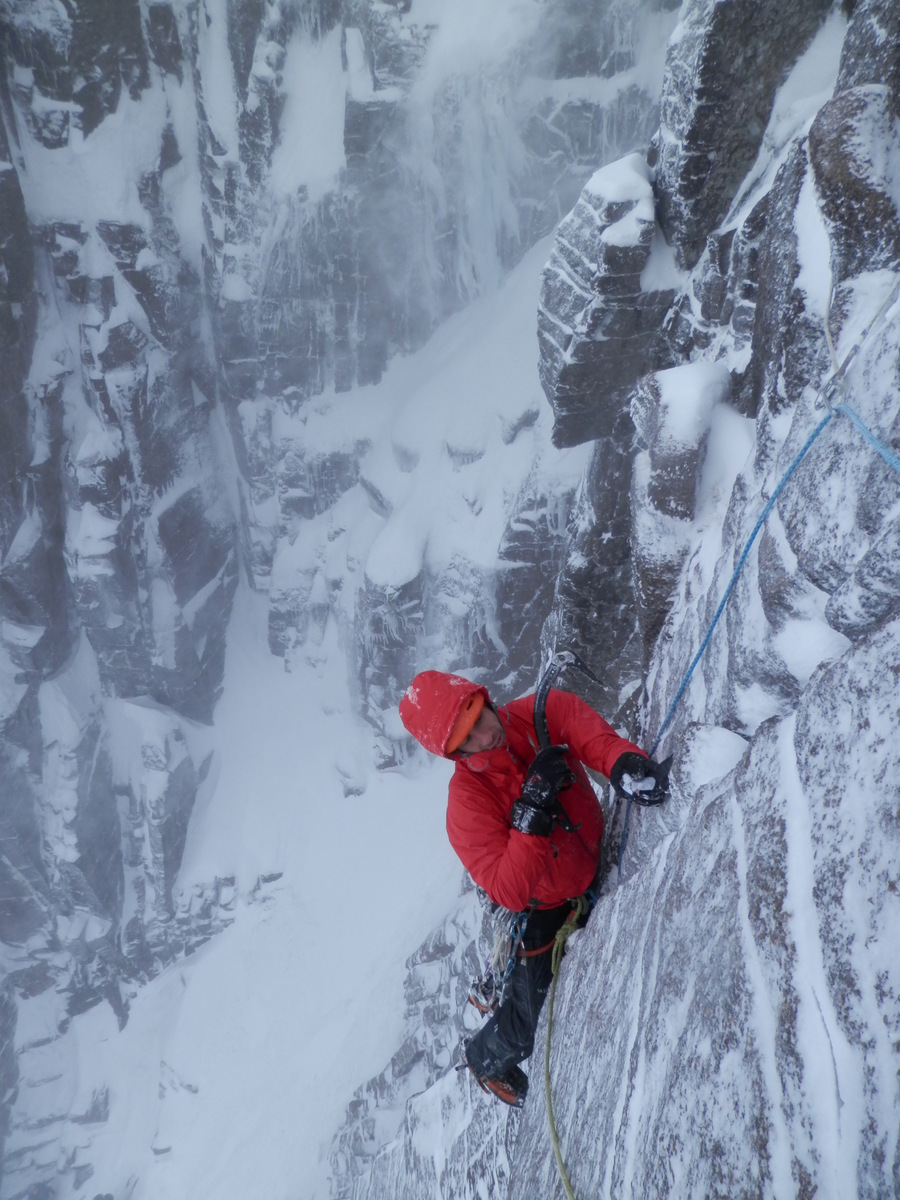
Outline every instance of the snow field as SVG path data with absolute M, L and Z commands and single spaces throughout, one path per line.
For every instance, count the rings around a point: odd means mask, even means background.
M 192 814 L 178 886 L 185 900 L 217 878 L 235 877 L 234 923 L 189 958 L 175 964 L 133 996 L 128 1024 L 121 1033 L 106 1004 L 76 1019 L 68 1036 L 79 1058 L 78 1094 L 71 1111 L 86 1108 L 95 1089 L 110 1086 L 110 1120 L 92 1132 L 91 1159 L 101 1164 L 90 1186 L 117 1194 L 127 1186 L 134 1200 L 241 1200 L 261 1194 L 269 1200 L 325 1200 L 329 1192 L 325 1154 L 356 1086 L 382 1069 L 403 1036 L 403 962 L 454 905 L 462 876 L 443 829 L 448 764 L 417 759 L 403 773 L 377 773 L 371 766 L 371 730 L 350 710 L 346 660 L 332 621 L 321 645 L 292 655 L 288 665 L 270 654 L 266 635 L 267 597 L 240 589 L 229 634 L 224 693 L 207 737 L 216 755 Z M 389 516 L 378 516 L 364 503 L 352 547 L 372 579 L 396 584 L 420 568 L 423 556 L 434 566 L 464 552 L 487 565 L 494 561 L 510 505 L 530 472 L 541 471 L 548 489 L 573 484 L 585 467 L 589 448 L 560 452 L 549 446 L 550 415 L 538 391 L 534 323 L 540 274 L 548 249 L 546 242 L 528 255 L 497 298 L 476 303 L 441 328 L 420 354 L 392 364 L 380 386 L 313 402 L 297 433 L 311 449 L 328 452 L 367 437 L 372 447 L 362 466 L 395 501 Z M 314 531 L 299 560 L 315 559 L 318 550 Z M 363 794 L 345 798 L 341 781 L 349 779 Z M 508 434 L 525 413 L 534 413 L 515 437 Z

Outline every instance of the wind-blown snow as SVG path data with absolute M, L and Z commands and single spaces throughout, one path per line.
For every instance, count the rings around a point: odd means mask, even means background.
M 336 28 L 317 42 L 298 32 L 288 45 L 283 69 L 285 102 L 280 122 L 279 142 L 272 156 L 271 184 L 275 193 L 295 193 L 304 185 L 311 201 L 316 202 L 334 183 L 338 173 L 345 163 L 343 135 L 344 131 L 346 88 L 341 66 L 341 29 Z
M 460 882 L 458 865 L 443 835 L 445 765 L 412 779 L 366 771 L 368 729 L 349 712 L 332 631 L 327 672 L 308 665 L 290 675 L 265 644 L 265 598 L 242 593 L 231 628 L 225 694 L 216 714 L 217 761 L 193 816 L 180 878 L 183 899 L 217 875 L 235 878 L 234 924 L 191 957 L 168 970 L 137 994 L 126 1030 L 119 1033 L 109 1007 L 96 1008 L 74 1023 L 69 1041 L 79 1060 L 77 1104 L 88 1106 L 93 1090 L 110 1085 L 110 1118 L 94 1145 L 101 1168 L 92 1185 L 118 1195 L 133 1176 L 135 1200 L 182 1200 L 186 1194 L 230 1199 L 328 1196 L 321 1153 L 359 1079 L 376 1071 L 401 1032 L 401 963 L 452 905 Z M 366 795 L 344 798 L 340 778 L 353 771 Z
M 201 14 L 198 19 L 198 65 L 203 82 L 203 102 L 209 124 L 218 142 L 231 158 L 238 158 L 238 132 L 234 74 L 228 46 L 228 14 L 226 9 L 209 0 L 203 0 Z
M 117 1194 L 135 1177 L 132 1200 L 181 1200 L 187 1195 L 243 1200 L 254 1194 L 270 1200 L 323 1200 L 329 1193 L 324 1155 L 357 1085 L 380 1070 L 402 1035 L 402 963 L 454 905 L 462 876 L 444 831 L 448 764 L 435 760 L 386 774 L 372 768 L 371 729 L 353 714 L 345 681 L 347 667 L 332 622 L 314 656 L 292 659 L 290 673 L 270 653 L 266 638 L 266 598 L 241 592 L 230 631 L 224 690 L 211 735 L 216 757 L 193 810 L 179 881 L 182 907 L 214 879 L 234 878 L 234 925 L 140 990 L 121 1034 L 107 1005 L 76 1020 L 66 1043 L 79 1062 L 76 1106 L 88 1107 L 93 1090 L 110 1085 L 110 1117 L 94 1141 L 95 1191 Z M 309 447 L 334 451 L 346 439 L 371 438 L 374 448 L 363 467 L 396 504 L 389 516 L 357 513 L 359 545 L 371 577 L 398 582 L 415 570 L 423 553 L 446 562 L 458 551 L 492 564 L 509 504 L 530 471 L 543 469 L 549 489 L 579 478 L 589 448 L 557 452 L 549 444 L 550 415 L 539 396 L 534 318 L 546 243 L 528 255 L 493 302 L 479 302 L 446 324 L 420 354 L 393 363 L 379 386 L 317 401 L 303 428 Z M 126 770 L 128 739 L 123 726 L 118 735 Z M 507 431 L 528 413 L 525 427 L 513 438 Z M 362 795 L 343 795 L 347 781 Z M 103 532 L 81 529 L 81 541 Z M 300 562 L 310 550 L 294 544 Z
M 825 320 L 827 316 L 831 290 L 830 246 L 822 215 L 816 201 L 814 184 L 808 173 L 802 185 L 795 214 L 795 225 L 800 270 L 796 281 L 797 287 L 805 293 L 808 310 Z
M 545 474 L 547 491 L 575 485 L 587 463 L 588 448 L 559 452 L 549 446 L 551 415 L 541 394 L 536 371 L 537 350 L 533 332 L 541 269 L 550 250 L 547 239 L 533 249 L 494 297 L 478 300 L 440 327 L 423 353 L 392 361 L 381 383 L 340 396 L 322 397 L 297 419 L 279 413 L 276 428 L 280 438 L 295 432 L 309 452 L 332 453 L 368 439 L 372 447 L 361 459 L 361 476 L 390 508 L 379 506 L 372 543 L 363 551 L 366 576 L 376 585 L 398 587 L 416 577 L 426 561 L 437 572 L 457 555 L 485 568 L 494 565 L 513 499 L 531 470 Z M 276 562 L 273 579 L 288 576 L 309 551 L 297 543 Z
M 166 118 L 165 100 L 162 91 L 149 91 L 137 102 L 124 93 L 117 109 L 85 138 L 79 130 L 73 128 L 68 146 L 55 149 L 44 147 L 20 127 L 20 144 L 25 166 L 21 179 L 27 210 L 34 221 L 47 222 L 77 219 L 90 223 L 107 220 L 145 225 L 147 216 L 138 195 L 138 180 L 156 166 L 162 132 Z
M 729 377 L 727 370 L 722 363 L 696 362 L 658 372 L 656 376 L 660 387 L 659 420 L 664 439 L 677 447 L 696 446 L 708 429 L 713 409 L 728 393 Z
M 487 8 L 478 0 L 459 0 L 450 7 L 441 0 L 416 0 L 414 16 L 421 26 L 436 26 L 429 50 L 425 74 L 429 83 L 441 80 L 447 74 L 457 74 L 462 62 L 474 68 L 489 66 L 505 54 L 510 44 L 523 40 L 537 28 L 541 6 L 538 0 L 497 0 Z
M 102 707 L 116 801 L 166 805 L 173 771 L 210 761 L 192 815 L 175 895 L 178 918 L 200 912 L 212 888 L 231 925 L 130 995 L 128 1024 L 110 1000 L 75 1016 L 58 1035 L 59 993 L 22 996 L 17 1034 L 62 1114 L 89 1114 L 109 1088 L 108 1119 L 64 1121 L 70 1148 L 90 1143 L 89 1195 L 150 1199 L 323 1200 L 330 1194 L 326 1156 L 356 1088 L 379 1072 L 403 1038 L 402 962 L 455 906 L 461 872 L 443 831 L 448 764 L 415 758 L 399 772 L 375 771 L 372 729 L 353 713 L 346 680 L 355 669 L 333 619 L 279 661 L 269 651 L 266 598 L 240 591 L 230 629 L 224 691 L 212 728 L 174 719 L 155 700 L 104 695 L 87 638 L 38 692 L 48 798 L 37 819 L 58 864 L 77 862 L 78 754 L 89 717 Z M 758 741 L 706 724 L 677 734 L 680 780 L 665 811 L 641 815 L 631 852 L 643 865 L 618 889 L 567 962 L 568 1065 L 589 1077 L 567 1126 L 590 1141 L 597 1079 L 609 1080 L 613 1101 L 595 1118 L 614 1154 L 579 1158 L 592 1196 L 639 1186 L 655 1133 L 664 1169 L 691 1195 L 707 1131 L 690 1127 L 702 1110 L 723 1146 L 745 1134 L 741 1121 L 771 1124 L 767 1163 L 776 1195 L 793 1194 L 792 1152 L 837 1196 L 853 1195 L 865 1123 L 890 1132 L 897 1099 L 888 1020 L 874 1001 L 897 941 L 894 868 L 879 836 L 896 817 L 894 778 L 874 766 L 897 733 L 889 637 L 860 653 L 824 619 L 826 593 L 810 585 L 775 629 L 757 596 L 731 607 L 745 643 L 771 651 L 783 684 L 806 690 L 808 712 L 788 716 L 769 679 L 735 675 L 728 718 Z M 541 21 L 540 0 L 415 0 L 415 36 L 436 22 L 411 94 L 408 163 L 438 226 L 450 213 L 462 247 L 448 267 L 454 296 L 489 295 L 444 324 L 420 354 L 391 361 L 378 385 L 310 399 L 288 412 L 272 401 L 273 441 L 349 462 L 361 477 L 326 513 L 284 532 L 278 495 L 252 502 L 279 533 L 271 587 L 309 585 L 304 604 L 326 613 L 332 591 L 349 614 L 362 584 L 389 592 L 460 564 L 490 573 L 523 486 L 557 497 L 583 476 L 592 448 L 556 452 L 536 370 L 535 309 L 549 241 L 532 250 L 502 289 L 504 241 L 519 245 L 515 182 L 526 154 L 508 74 Z M 218 170 L 239 160 L 238 107 L 225 4 L 200 0 L 199 61 L 183 81 L 158 71 L 139 105 L 128 97 L 87 137 L 49 151 L 20 127 L 26 207 L 32 222 L 149 222 L 135 182 L 157 166 L 164 129 L 172 125 L 179 156 L 159 177 L 159 199 L 176 227 L 184 258 L 201 272 L 208 255 L 196 109 L 202 97 Z M 751 523 L 781 468 L 759 465 L 756 424 L 723 401 L 751 349 L 719 342 L 719 357 L 657 372 L 656 452 L 698 451 L 694 519 L 637 514 L 634 543 L 688 556 L 670 614 L 678 645 L 654 658 L 648 681 L 659 707 L 703 633 L 703 611 L 728 578 L 741 521 Z M 285 50 L 259 36 L 245 115 L 255 112 L 262 80 L 285 98 L 268 182 L 284 210 L 301 189 L 318 202 L 343 169 L 345 100 L 399 99 L 401 84 L 375 92 L 360 32 L 335 30 L 316 41 L 298 31 Z M 100 352 L 110 329 L 128 320 L 147 331 L 146 313 L 119 274 L 108 324 L 93 305 L 66 309 L 62 328 L 40 328 L 31 387 L 65 374 L 67 460 L 80 487 L 119 447 L 75 393 L 81 344 Z M 847 22 L 838 5 L 778 93 L 760 152 L 721 229 L 740 225 L 832 90 Z M 634 68 L 605 79 L 524 79 L 518 93 L 562 103 L 611 101 L 627 88 L 658 89 L 673 11 L 644 22 Z M 456 1140 L 465 1141 L 473 1082 L 451 1071 L 410 1104 L 416 1148 L 440 1176 Z M 828 231 L 808 174 L 795 213 L 799 290 L 816 321 L 827 318 L 831 287 Z M 655 209 L 650 169 L 634 154 L 594 176 L 603 197 L 638 203 L 601 235 L 606 248 L 629 248 Z M 66 508 L 67 571 L 75 584 L 108 575 L 117 526 L 99 507 Z M 181 606 L 169 579 L 148 584 L 155 668 L 176 666 L 176 635 L 203 610 L 206 587 Z M 843 295 L 837 357 L 849 349 L 895 281 L 889 271 L 871 271 Z M 856 525 L 839 478 L 824 478 L 822 534 L 850 570 Z M 249 246 L 229 243 L 221 213 L 207 210 L 215 235 L 224 234 L 221 300 L 252 301 Z M 699 715 L 725 686 L 726 616 L 681 710 Z M 884 437 L 893 418 L 872 344 L 861 358 L 858 404 Z M 847 925 L 859 986 L 836 1005 L 824 924 Z M 59 943 L 75 954 L 104 935 L 103 921 L 77 904 L 56 922 Z M 690 286 L 660 233 L 640 280 L 645 291 Z M 797 961 L 777 974 L 777 948 L 759 913 L 783 881 L 779 904 Z M 90 280 L 113 274 L 110 251 L 92 231 L 83 245 L 68 238 Z M 8 650 L 0 650 L 0 713 L 12 712 L 28 687 Z M 777 512 L 766 525 L 767 548 L 793 579 L 798 565 Z M 27 556 L 44 532 L 36 511 L 20 523 L 5 563 Z M 19 1129 L 40 1130 L 46 1103 L 23 1086 L 15 1112 Z M 803 414 L 786 411 L 765 426 L 775 446 L 802 434 Z M 48 403 L 36 413 L 34 466 L 54 453 Z M 833 756 L 858 794 L 840 811 L 829 794 Z M 8 648 L 34 646 L 43 628 L 3 621 Z M 388 1104 L 374 1115 L 377 1138 L 390 1142 L 405 1115 Z M 734 1037 L 717 1068 L 699 1076 L 721 1028 Z M 839 901 L 815 909 L 832 855 Z M 877 181 L 898 198 L 895 162 L 875 162 Z M 220 438 L 235 494 L 238 470 L 219 409 Z M 152 510 L 156 518 L 192 487 L 187 475 Z M 795 1033 L 801 1081 L 778 1060 Z M 165 889 L 147 873 L 148 907 L 167 908 Z M 827 435 L 852 450 L 858 434 L 836 420 Z M 747 987 L 729 994 L 722 945 Z M 648 490 L 650 451 L 635 462 L 637 490 Z M 41 0 L 39 21 L 62 20 L 62 5 Z M 601 979 L 604 993 L 588 1014 L 579 1000 Z M 838 873 L 845 848 L 862 862 L 857 875 Z M 846 1034 L 846 1012 L 866 1030 L 858 1046 Z M 759 583 L 758 545 L 740 585 Z M 385 710 L 384 732 L 402 737 L 398 714 Z M 688 1040 L 701 1018 L 711 1024 L 695 1050 Z M 877 687 L 883 695 L 872 721 L 864 698 Z M 134 889 L 127 889 L 123 928 L 136 910 Z M 890 878 L 887 901 L 865 884 Z M 244 399 L 238 416 L 249 421 L 258 399 Z M 757 1079 L 777 1102 L 757 1105 Z M 158 251 L 145 248 L 136 265 L 150 267 Z M 31 71 L 17 67 L 16 83 L 27 90 Z M 135 842 L 152 835 L 121 821 Z M 834 846 L 821 836 L 843 821 Z M 529 1180 L 537 1196 L 557 1185 Z M 382 12 L 403 29 L 403 11 Z
M 836 5 L 804 54 L 798 59 L 785 82 L 777 91 L 756 162 L 748 174 L 731 207 L 731 214 L 725 226 L 741 224 L 761 193 L 769 187 L 788 149 L 797 135 L 809 126 L 819 109 L 832 93 L 838 72 L 840 57 L 847 26 L 846 18 Z

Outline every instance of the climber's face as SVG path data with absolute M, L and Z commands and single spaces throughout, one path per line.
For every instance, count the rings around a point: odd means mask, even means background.
M 495 749 L 504 744 L 506 740 L 505 732 L 501 723 L 493 709 L 485 705 L 469 734 L 459 748 L 460 752 L 467 755 L 472 755 Z

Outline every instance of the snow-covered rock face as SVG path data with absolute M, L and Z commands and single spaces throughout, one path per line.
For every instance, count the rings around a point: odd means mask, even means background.
M 275 655 L 318 661 L 328 625 L 338 624 L 351 665 L 352 704 L 375 728 L 377 762 L 396 765 L 409 750 L 393 709 L 422 657 L 439 666 L 479 665 L 514 692 L 534 673 L 583 457 L 544 464 L 534 366 L 510 345 L 481 347 L 478 373 L 500 398 L 489 420 L 456 354 L 450 328 L 441 381 L 386 376 L 393 357 L 419 347 L 451 314 L 487 294 L 572 205 L 598 161 L 645 143 L 655 126 L 665 40 L 675 18 L 668 0 L 518 0 L 492 6 L 363 0 L 0 0 L 0 225 L 0 474 L 0 791 L 0 934 L 5 982 L 0 1009 L 0 1134 L 21 1080 L 3 1196 L 64 1171 L 65 1185 L 77 1193 L 90 1172 L 79 1131 L 110 1109 L 102 1095 L 68 1122 L 66 1080 L 46 1067 L 72 1017 L 105 1000 L 124 1024 L 137 986 L 231 920 L 235 881 L 214 874 L 184 895 L 176 886 L 190 816 L 212 763 L 206 728 L 221 690 L 226 628 L 240 569 L 270 597 L 269 640 Z M 509 296 L 510 329 L 531 321 L 537 296 Z M 422 519 L 436 490 L 453 495 L 442 527 Z M 18 1027 L 18 1061 L 11 1052 L 16 999 L 33 1002 Z
M 288 665 L 323 663 L 337 632 L 350 662 L 352 705 L 369 719 L 378 765 L 401 768 L 409 750 L 394 705 L 416 668 L 467 669 L 505 697 L 532 682 L 542 646 L 575 648 L 603 682 L 588 698 L 650 745 L 765 503 L 824 413 L 816 393 L 892 293 L 900 266 L 900 17 L 891 0 L 795 5 L 704 0 L 583 0 L 440 4 L 433 0 L 0 0 L 4 68 L 0 88 L 0 705 L 0 963 L 0 1137 L 7 1137 L 2 1200 L 43 1184 L 77 1200 L 91 1193 L 92 1139 L 117 1103 L 105 1086 L 79 1091 L 77 1055 L 61 1036 L 88 1008 L 126 1024 L 142 983 L 234 920 L 235 881 L 228 873 L 177 887 L 189 819 L 211 770 L 209 723 L 221 686 L 225 631 L 239 570 L 269 595 L 269 646 Z M 578 1195 L 893 1196 L 900 1185 L 897 747 L 900 481 L 845 416 L 834 415 L 777 500 L 659 752 L 677 752 L 672 803 L 635 816 L 623 868 L 563 965 L 554 1037 L 553 1088 L 564 1153 Z M 361 1084 L 331 1151 L 333 1194 L 358 1200 L 561 1195 L 547 1138 L 537 1051 L 525 1113 L 497 1109 L 453 1065 L 455 1040 L 478 1019 L 463 999 L 485 930 L 472 892 L 409 961 L 407 1034 L 382 1074 Z M 900 430 L 896 302 L 861 345 L 842 395 L 887 444 Z M 501 287 L 505 273 L 560 221 L 538 295 Z M 503 335 L 479 342 L 479 304 L 492 295 L 504 312 Z M 521 328 L 537 322 L 540 377 L 521 353 Z M 557 456 L 542 438 L 542 384 L 554 415 Z M 423 376 L 410 352 L 429 339 L 438 370 Z M 345 794 L 366 778 L 347 754 Z M 166 1070 L 164 1088 L 197 1090 Z
M 828 0 L 804 5 L 802 13 L 786 9 L 776 1 L 750 5 L 722 3 L 718 0 L 688 0 L 682 5 L 678 26 L 670 42 L 662 99 L 661 126 L 655 141 L 659 187 L 659 219 L 668 241 L 675 246 L 680 266 L 694 267 L 704 249 L 706 237 L 725 215 L 743 178 L 755 160 L 769 118 L 775 93 L 833 4 Z
M 289 94 L 270 170 L 250 175 L 238 202 L 255 212 L 235 259 L 222 339 L 226 400 L 249 464 L 246 509 L 254 573 L 271 594 L 271 646 L 278 654 L 312 653 L 324 619 L 336 615 L 356 649 L 363 712 L 378 730 L 420 658 L 441 654 L 449 665 L 479 664 L 487 679 L 500 671 L 513 691 L 536 668 L 536 628 L 548 607 L 561 544 L 556 500 L 546 503 L 543 484 L 526 483 L 512 519 L 498 529 L 485 499 L 464 488 L 466 511 L 448 513 L 447 534 L 426 540 L 413 507 L 426 503 L 433 472 L 485 473 L 497 441 L 453 391 L 471 386 L 449 374 L 432 421 L 447 422 L 446 455 L 437 463 L 423 457 L 419 430 L 429 406 L 423 395 L 415 420 L 398 411 L 391 456 L 362 433 L 372 417 L 344 417 L 339 397 L 354 386 L 379 384 L 393 354 L 417 348 L 448 314 L 495 287 L 505 271 L 568 210 L 598 159 L 646 140 L 656 119 L 656 98 L 646 88 L 671 21 L 665 5 L 597 2 L 543 6 L 527 2 L 494 7 L 488 19 L 477 5 L 347 3 L 326 20 L 314 45 L 285 23 L 270 34 L 284 46 L 283 89 L 305 86 L 302 73 L 320 71 L 322 82 L 342 62 L 331 176 L 309 185 L 308 120 Z M 502 350 L 497 361 L 498 386 L 511 393 L 500 439 L 525 447 L 539 401 L 532 388 L 512 399 L 517 383 L 503 374 Z M 319 394 L 330 442 L 317 447 L 307 402 Z M 367 564 L 350 527 L 368 522 L 380 549 Z M 388 736 L 381 751 L 386 765 L 403 756 L 403 746 Z M 522 635 L 522 607 L 535 612 L 530 643 Z M 340 575 L 356 563 L 349 608 Z M 334 473 L 336 490 L 330 504 L 317 484 Z M 392 391 L 388 378 L 370 405 L 385 405 Z
M 884 744 L 884 727 L 860 738 L 856 719 L 895 707 L 896 687 L 890 666 L 872 688 L 871 661 L 855 649 L 838 667 L 823 671 L 795 717 L 764 723 L 749 748 L 723 730 L 696 726 L 680 740 L 682 759 L 667 812 L 642 820 L 630 847 L 635 872 L 598 910 L 563 970 L 553 1034 L 554 1110 L 575 1195 L 812 1195 L 891 1196 L 897 1187 L 896 980 L 891 947 L 895 921 L 896 790 L 888 800 L 878 770 L 896 779 L 898 755 Z M 524 1112 L 508 1195 L 519 1197 L 563 1194 L 547 1144 L 546 1116 L 541 1097 Z M 885 627 L 877 653 L 896 655 L 897 628 Z M 738 757 L 739 765 L 719 778 L 704 779 Z M 852 738 L 832 735 L 836 726 L 854 730 Z M 865 679 L 866 699 L 853 694 Z M 851 805 L 844 780 L 854 780 Z
M 192 726 L 210 720 L 222 673 L 225 625 L 237 576 L 235 510 L 222 483 L 223 451 L 211 350 L 201 335 L 204 305 L 200 275 L 168 213 L 164 177 L 178 156 L 147 52 L 138 4 L 2 6 L 4 115 L 2 190 L 4 241 L 3 464 L 0 671 L 3 710 L 1 916 L 4 972 L 16 997 L 52 996 L 54 1014 L 38 1041 L 52 1040 L 74 1015 L 105 999 L 123 1023 L 129 1010 L 124 980 L 140 980 L 207 934 L 184 914 L 176 921 L 172 896 L 188 820 L 209 755 Z M 45 1051 L 3 1062 L 4 1105 L 32 1082 L 31 1107 L 20 1117 L 6 1187 L 35 1182 L 57 1155 L 33 1130 L 60 1115 Z
M 823 425 L 752 544 L 725 611 L 659 748 L 676 755 L 672 800 L 661 810 L 635 812 L 621 872 L 566 955 L 559 986 L 553 1035 L 553 1098 L 564 1158 L 577 1196 L 895 1196 L 900 1188 L 897 968 L 900 761 L 897 745 L 899 475 L 842 412 Z M 900 423 L 898 27 L 896 5 L 866 0 L 846 8 L 684 3 L 669 49 L 660 132 L 649 148 L 650 170 L 636 155 L 600 170 L 560 227 L 540 297 L 541 379 L 557 417 L 557 438 L 597 437 L 591 468 L 582 483 L 547 639 L 552 646 L 561 630 L 600 673 L 609 709 L 637 692 L 641 708 L 631 730 L 651 745 L 770 496 L 827 412 L 817 393 L 855 346 L 860 347 L 833 402 L 844 402 L 895 453 Z M 351 1193 L 366 1200 L 419 1195 L 422 1181 L 445 1197 L 477 1194 L 485 1147 L 516 1139 L 501 1191 L 517 1200 L 564 1196 L 550 1144 L 541 1077 L 544 1025 L 531 1066 L 532 1094 L 520 1119 L 498 1110 L 488 1132 L 472 1081 L 449 1076 L 408 1102 L 403 1124 Z M 440 1111 L 446 1134 L 439 1153 L 423 1163 L 424 1132 Z M 620 337 L 617 323 L 655 308 L 652 327 Z M 630 616 L 618 625 L 606 618 L 617 597 Z M 629 493 L 628 530 L 621 529 L 622 485 Z M 639 444 L 619 416 L 629 405 Z
M 660 323 L 673 298 L 673 271 L 658 263 L 669 258 L 668 248 L 654 241 L 657 230 L 650 170 L 638 154 L 596 173 L 571 213 L 561 222 L 545 276 L 539 320 L 542 383 L 556 414 L 555 438 L 559 444 L 572 444 L 620 431 L 623 403 L 641 370 L 664 364 Z

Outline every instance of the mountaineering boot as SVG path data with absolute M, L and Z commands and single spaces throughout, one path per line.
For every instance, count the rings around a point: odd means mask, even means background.
M 467 1060 L 466 1052 L 468 1041 L 462 1044 L 460 1055 L 461 1061 L 458 1069 L 467 1068 L 473 1075 L 481 1088 L 504 1103 L 513 1107 L 520 1108 L 524 1105 L 528 1089 L 528 1079 L 524 1072 L 516 1065 L 494 1073 L 478 1072 Z

